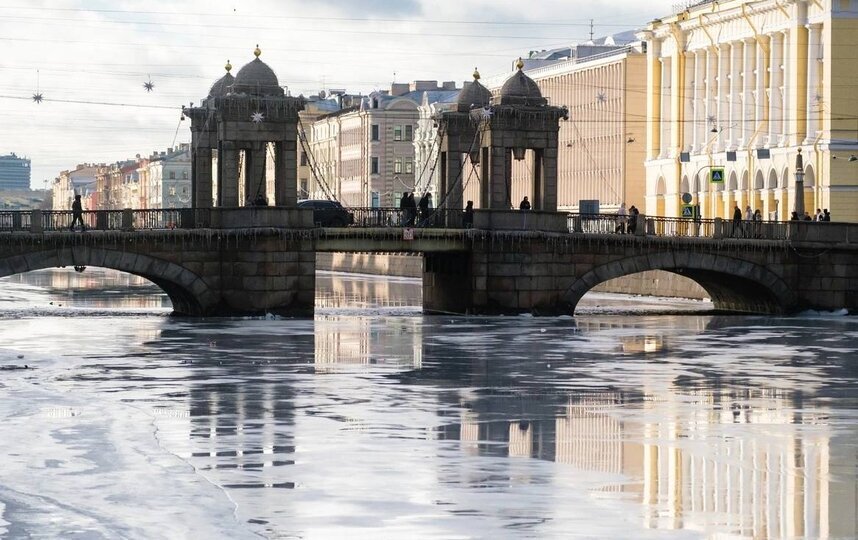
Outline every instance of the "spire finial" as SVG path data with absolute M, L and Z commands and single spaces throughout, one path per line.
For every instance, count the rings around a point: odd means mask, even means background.
M 224 67 L 224 68 L 228 74 L 231 71 L 232 67 L 232 66 L 229 59 L 226 63 Z
M 253 53 L 257 59 L 261 54 L 261 48 L 260 50 L 258 43 Z
M 518 70 L 522 70 L 524 66 L 524 63 L 521 57 L 519 57 L 515 65 Z
M 473 77 L 475 81 L 479 80 L 480 78 L 480 74 L 477 67 L 476 66 L 473 73 Z

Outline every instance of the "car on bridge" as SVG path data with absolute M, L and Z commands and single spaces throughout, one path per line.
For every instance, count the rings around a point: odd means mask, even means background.
M 337 201 L 325 200 L 308 200 L 299 200 L 297 204 L 298 208 L 308 208 L 313 210 L 313 219 L 315 223 L 323 227 L 345 227 L 354 223 L 354 216 Z

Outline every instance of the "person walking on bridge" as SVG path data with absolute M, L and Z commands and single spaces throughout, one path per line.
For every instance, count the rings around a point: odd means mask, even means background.
M 626 232 L 626 227 L 628 219 L 628 212 L 625 203 L 622 203 L 619 208 L 617 213 L 616 222 L 615 232 L 622 234 Z
M 74 203 L 73 201 L 72 206 L 72 213 L 73 219 L 70 226 L 70 230 L 74 231 L 74 228 L 77 223 L 80 223 L 81 231 L 85 231 L 85 226 L 82 219 L 82 212 L 83 212 L 81 199 L 81 195 L 75 195 Z
M 735 237 L 740 236 L 742 231 L 742 210 L 735 204 L 733 214 L 733 220 L 732 236 Z
M 531 204 L 527 196 L 524 196 L 519 206 L 519 210 L 524 211 L 531 210 Z

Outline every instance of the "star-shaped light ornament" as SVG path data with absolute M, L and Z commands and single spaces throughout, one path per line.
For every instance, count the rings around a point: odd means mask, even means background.
M 44 99 L 42 94 L 40 93 L 35 93 L 32 95 L 32 99 L 35 103 L 40 104 L 43 100 Z
M 597 101 L 600 103 L 605 103 L 607 100 L 607 96 L 605 92 L 603 91 L 599 91 L 596 96 Z
M 251 121 L 257 124 L 262 123 L 264 120 L 264 114 L 260 112 L 254 112 L 251 116 Z
M 492 109 L 489 107 L 484 107 L 480 112 L 482 119 L 487 120 L 488 120 L 492 117 L 493 113 Z
M 146 82 L 142 83 L 144 88 L 147 92 L 150 92 L 154 90 L 155 84 L 154 84 L 151 80 L 151 79 Z

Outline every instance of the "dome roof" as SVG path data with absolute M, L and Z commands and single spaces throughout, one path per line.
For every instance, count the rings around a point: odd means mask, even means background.
M 258 46 L 254 52 L 256 56 L 254 60 L 242 67 L 239 71 L 230 90 L 233 93 L 242 93 L 260 96 L 268 96 L 273 95 L 282 96 L 284 93 L 273 70 L 266 64 L 259 59 L 261 52 Z
M 534 105 L 543 105 L 547 104 L 547 100 L 543 98 L 540 90 L 537 84 L 522 71 L 523 63 L 520 58 L 517 64 L 518 69 L 503 85 L 500 92 L 501 103 L 511 104 Z
M 232 67 L 228 59 L 225 66 L 226 74 L 215 82 L 210 89 L 208 95 L 209 98 L 224 96 L 234 81 L 234 77 L 230 73 Z
M 491 92 L 478 81 L 480 77 L 479 72 L 475 69 L 473 82 L 462 89 L 457 98 L 457 108 L 461 111 L 466 111 L 476 107 L 484 107 L 490 104 L 491 98 Z

